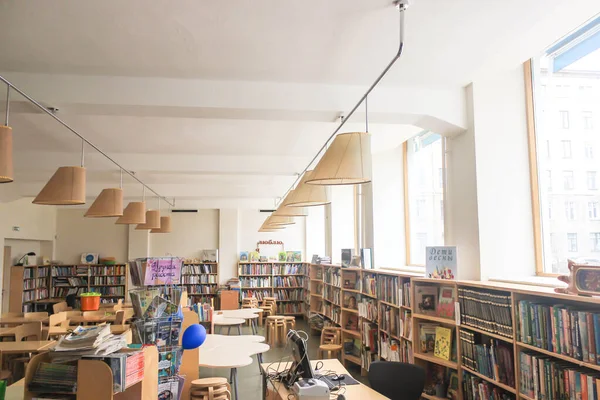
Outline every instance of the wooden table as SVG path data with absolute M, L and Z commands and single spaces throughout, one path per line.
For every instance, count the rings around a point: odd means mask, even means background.
M 217 326 L 221 327 L 224 326 L 228 327 L 228 335 L 232 326 L 237 326 L 238 330 L 238 335 L 242 335 L 241 325 L 245 323 L 245 319 L 239 318 L 228 318 L 222 315 L 213 315 L 213 323 L 215 327 Z
M 75 315 L 76 316 L 68 316 L 67 318 L 70 322 L 71 325 L 88 324 L 88 323 L 93 324 L 102 323 L 107 322 L 105 323 L 110 323 L 115 321 L 116 317 L 115 315 L 95 316 L 82 316 L 84 315 L 79 316 Z
M 262 312 L 261 309 L 248 308 L 250 309 L 225 310 L 215 311 L 214 315 L 218 315 L 225 318 L 234 319 L 240 319 L 249 320 L 252 332 L 254 336 L 257 332 L 256 320 L 259 318 L 258 312 Z
M 389 398 L 382 395 L 365 385 L 359 383 L 358 385 L 351 385 L 345 386 L 344 396 L 346 400 L 356 400 L 360 399 L 373 400 L 384 400 Z M 266 398 L 266 389 L 268 381 L 268 373 L 279 372 L 284 371 L 290 367 L 292 363 L 282 363 L 275 362 L 271 363 L 262 363 L 261 367 L 263 378 L 263 400 Z M 328 370 L 338 374 L 349 374 L 339 360 L 335 359 L 327 360 L 314 360 L 310 362 L 314 369 L 318 361 L 324 363 L 320 370 L 324 371 Z M 281 382 L 270 382 L 275 391 L 279 396 L 276 400 L 280 399 L 285 400 L 294 398 L 291 390 L 288 390 Z
M 208 334 L 202 346 L 199 347 L 199 366 L 214 368 L 228 368 L 231 370 L 230 379 L 235 400 L 238 400 L 237 387 L 237 368 L 247 366 L 252 364 L 252 356 L 256 354 L 260 364 L 262 360 L 261 354 L 269 350 L 270 346 L 259 341 L 265 341 L 263 336 L 249 335 L 231 336 Z
M 43 323 L 47 323 L 48 319 L 48 317 L 39 318 L 35 318 L 29 317 L 30 318 L 20 317 L 6 317 L 4 318 L 0 318 L 0 326 L 15 326 L 22 325 L 27 323 L 40 321 Z
M 5 337 L 14 336 L 15 334 L 16 327 L 0 327 L 0 337 Z
M 50 336 L 58 336 L 65 335 L 71 332 L 75 327 L 67 327 L 55 326 L 47 328 Z M 114 334 L 122 334 L 130 330 L 130 325 L 110 325 L 111 333 Z M 0 328 L 0 338 L 2 335 L 2 328 Z M 15 329 L 13 328 L 3 328 L 6 329 Z M 5 335 L 8 336 L 10 335 Z
M 11 342 L 0 342 L 0 353 L 5 354 L 15 354 L 30 353 L 34 353 L 50 349 L 57 341 L 51 340 L 46 341 L 33 341 Z

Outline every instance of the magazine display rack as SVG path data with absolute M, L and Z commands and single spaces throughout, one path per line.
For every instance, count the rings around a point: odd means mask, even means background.
M 158 354 L 156 346 L 143 347 L 144 359 L 144 377 L 141 381 L 129 387 L 123 392 L 113 394 L 112 390 L 113 386 L 113 375 L 109 366 L 102 361 L 90 360 L 79 360 L 77 372 L 77 389 L 76 398 L 84 400 L 90 399 L 101 400 L 155 400 L 158 396 L 158 389 L 157 385 L 158 377 Z M 42 353 L 33 357 L 27 366 L 25 375 L 24 396 L 24 400 L 31 400 L 39 396 L 39 394 L 28 392 L 28 386 L 41 362 L 49 362 L 50 358 L 48 353 Z M 124 349 L 123 351 L 132 351 Z

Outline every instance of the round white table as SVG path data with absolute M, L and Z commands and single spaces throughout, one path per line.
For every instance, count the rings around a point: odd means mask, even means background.
M 245 323 L 245 319 L 239 318 L 227 318 L 222 315 L 213 315 L 213 322 L 215 326 L 221 327 L 225 326 L 228 327 L 228 334 L 229 334 L 232 326 L 237 326 L 238 330 L 238 335 L 242 335 L 241 326 Z
M 257 324 L 256 322 L 259 317 L 257 313 L 263 311 L 260 309 L 251 308 L 249 309 L 223 310 L 219 311 L 215 311 L 215 315 L 221 315 L 225 318 L 241 319 L 248 320 L 250 324 L 253 335 L 257 333 Z
M 238 400 L 237 387 L 237 368 L 247 366 L 252 364 L 252 356 L 256 354 L 259 361 L 259 368 L 262 361 L 262 354 L 270 349 L 270 346 L 260 342 L 264 341 L 264 337 L 255 335 L 247 335 L 231 336 L 208 334 L 203 344 L 199 349 L 199 366 L 215 368 L 227 368 L 231 369 L 230 378 L 235 399 Z

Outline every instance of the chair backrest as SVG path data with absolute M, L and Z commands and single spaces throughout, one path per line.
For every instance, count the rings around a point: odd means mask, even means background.
M 82 311 L 78 310 L 68 310 L 70 311 L 65 311 L 67 318 L 69 318 L 73 316 L 82 316 Z
M 425 383 L 426 375 L 425 371 L 422 367 L 412 364 L 396 362 L 380 361 L 371 363 L 368 373 L 368 377 L 371 388 L 381 394 L 393 400 L 419 400 L 421 396 Z
M 322 329 L 321 338 L 321 345 L 326 344 L 341 344 L 340 331 L 338 328 L 326 327 Z
M 51 327 L 60 325 L 62 322 L 67 320 L 67 314 L 66 310 L 61 312 L 50 315 L 49 320 L 49 326 Z
M 106 314 L 107 313 L 103 310 L 99 310 L 101 311 L 85 311 L 82 313 L 83 317 L 104 317 Z
M 73 294 L 70 294 L 66 296 L 66 302 L 69 307 L 75 308 L 75 305 L 77 301 L 77 295 Z
M 72 308 L 68 306 L 66 301 L 64 302 L 60 302 L 53 305 L 53 312 L 56 313 L 72 310 Z
M 15 341 L 20 342 L 24 340 L 38 340 L 36 341 L 42 340 L 42 321 L 35 321 L 16 327 L 14 333 L 15 331 Z
M 2 318 L 19 317 L 23 317 L 24 315 L 23 313 L 19 312 L 5 312 L 7 313 L 2 313 L 1 316 Z
M 48 318 L 48 313 L 46 312 L 28 312 L 24 314 L 24 318 L 28 319 L 37 320 Z
M 124 310 L 120 310 L 116 312 L 116 314 L 114 324 L 115 325 L 124 325 L 125 321 L 125 312 Z

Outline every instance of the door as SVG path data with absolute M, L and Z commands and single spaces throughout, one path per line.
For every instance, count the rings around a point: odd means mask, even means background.
M 2 273 L 2 294 L 1 298 L 2 304 L 2 312 L 8 312 L 9 308 L 8 294 L 10 289 L 10 269 L 12 265 L 11 246 L 4 246 L 3 268 Z

